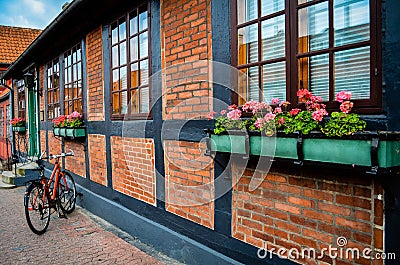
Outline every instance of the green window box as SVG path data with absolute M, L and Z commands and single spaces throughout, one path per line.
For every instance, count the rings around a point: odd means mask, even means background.
M 26 132 L 26 127 L 24 126 L 13 126 L 12 129 L 12 131 L 21 133 Z
M 368 133 L 360 134 L 342 138 L 328 138 L 320 133 L 313 133 L 302 138 L 302 145 L 298 146 L 298 140 L 295 135 L 287 135 L 279 134 L 273 137 L 263 136 L 256 133 L 250 133 L 249 140 L 249 151 L 250 155 L 261 156 L 268 156 L 289 159 L 300 160 L 299 153 L 303 154 L 303 160 L 321 162 L 371 167 L 374 164 L 371 158 L 372 156 L 373 135 Z M 377 161 L 380 168 L 400 167 L 400 135 L 382 132 L 375 136 L 380 139 L 377 148 Z M 246 137 L 244 133 L 240 134 L 229 135 L 225 134 L 221 135 L 211 135 L 210 147 L 211 151 L 246 154 Z

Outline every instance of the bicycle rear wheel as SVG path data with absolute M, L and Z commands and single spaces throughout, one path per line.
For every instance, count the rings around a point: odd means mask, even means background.
M 74 211 L 76 203 L 76 188 L 74 180 L 71 175 L 71 174 L 67 172 L 63 172 L 63 175 L 61 175 L 59 180 L 58 187 L 58 196 L 60 204 L 62 211 L 68 214 L 72 213 Z
M 48 227 L 50 220 L 50 201 L 48 196 L 45 192 L 42 184 L 38 183 L 33 183 L 28 186 L 25 192 L 24 206 L 26 219 L 29 227 L 34 233 L 40 235 L 44 233 Z

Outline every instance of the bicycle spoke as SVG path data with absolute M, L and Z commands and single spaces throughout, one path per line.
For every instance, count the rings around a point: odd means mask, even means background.
M 25 212 L 27 221 L 30 228 L 34 233 L 39 234 L 44 233 L 48 226 L 50 219 L 50 205 L 49 200 L 44 191 L 38 184 L 31 184 L 27 189 L 25 196 L 29 196 L 25 204 Z

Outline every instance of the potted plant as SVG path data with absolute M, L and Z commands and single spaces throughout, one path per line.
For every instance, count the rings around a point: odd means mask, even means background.
M 25 120 L 19 117 L 12 119 L 10 122 L 12 126 L 12 130 L 17 132 L 21 132 L 21 133 L 26 131 L 26 124 Z
M 67 137 L 72 138 L 76 138 L 85 137 L 86 135 L 85 127 L 84 126 L 83 117 L 80 113 L 75 111 L 69 115 L 61 115 L 57 118 L 53 120 L 53 132 L 55 136 Z
M 338 93 L 335 98 L 340 104 L 340 111 L 328 112 L 320 97 L 314 95 L 306 89 L 301 89 L 297 93 L 301 108 L 290 108 L 290 102 L 273 99 L 270 105 L 264 102 L 250 101 L 239 107 L 233 105 L 221 111 L 215 121 L 215 126 L 209 146 L 212 151 L 239 153 L 244 153 L 251 155 L 277 157 L 301 161 L 305 160 L 352 165 L 389 167 L 400 166 L 400 154 L 395 150 L 400 150 L 400 144 L 398 135 L 392 135 L 386 132 L 364 132 L 367 123 L 356 114 L 350 112 L 354 105 L 351 101 L 351 93 L 344 91 Z M 212 119 L 216 113 L 212 111 L 207 118 Z M 241 132 L 241 135 L 237 133 L 232 133 L 232 130 Z M 238 145 L 242 148 L 233 148 Z

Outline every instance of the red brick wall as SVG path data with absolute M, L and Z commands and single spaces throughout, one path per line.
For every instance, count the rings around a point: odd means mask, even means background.
M 234 180 L 236 184 L 233 190 L 233 220 L 232 229 L 233 237 L 258 247 L 277 250 L 281 247 L 288 249 L 314 248 L 318 251 L 329 246 L 336 247 L 336 241 L 338 237 L 344 237 L 349 241 L 345 248 L 357 248 L 361 251 L 367 247 L 379 251 L 383 251 L 383 202 L 375 198 L 377 194 L 383 194 L 382 188 L 370 179 L 353 177 L 345 178 L 332 178 L 325 176 L 318 178 L 288 175 L 256 173 L 266 177 L 261 186 L 252 192 L 248 188 L 253 172 L 248 170 L 238 181 L 237 169 L 233 169 Z M 325 255 L 322 263 L 312 260 L 298 260 L 296 261 L 305 264 L 333 264 L 332 259 Z M 372 264 L 370 260 L 360 259 L 355 264 Z M 336 261 L 336 264 L 350 264 L 343 261 Z
M 65 158 L 65 169 L 66 169 L 82 177 L 86 177 L 86 172 L 85 155 L 84 148 L 80 142 L 76 142 L 75 140 L 65 140 L 64 143 L 65 144 L 64 148 L 65 152 L 70 152 L 70 150 L 73 150 L 75 154 L 74 156 L 69 156 Z
M 102 39 L 102 27 L 100 26 L 88 34 L 86 38 L 87 46 L 87 82 L 88 86 L 87 90 L 88 98 L 88 112 L 87 119 L 90 121 L 95 121 L 104 120 L 104 99 L 103 92 L 104 94 L 103 79 L 103 62 Z
M 214 177 L 213 172 L 214 167 L 212 160 L 208 157 L 204 156 L 205 148 L 205 144 L 191 142 L 165 141 L 164 147 L 165 153 L 166 197 L 166 209 L 170 212 L 209 228 L 214 228 L 214 185 L 213 181 Z
M 212 108 L 212 100 L 210 99 L 212 92 L 210 84 L 213 75 L 209 74 L 207 61 L 198 61 L 201 60 L 212 60 L 211 17 L 211 0 L 163 0 L 161 4 L 161 28 L 162 66 L 165 71 L 165 75 L 163 89 L 163 103 L 164 108 L 163 115 L 164 119 L 199 119 L 206 118 L 207 114 Z
M 156 205 L 156 191 L 155 172 L 154 149 L 154 140 L 152 139 L 137 138 L 111 137 L 112 172 L 113 188 L 118 191 L 125 194 L 153 205 Z
M 98 135 L 91 134 L 88 136 L 89 154 L 90 179 L 95 182 L 107 186 L 107 176 L 106 153 L 106 140 L 104 135 Z
M 52 155 L 59 154 L 62 152 L 61 145 L 61 138 L 57 137 L 57 140 L 54 136 L 53 131 L 48 131 L 48 140 L 49 150 L 49 154 L 54 154 Z M 54 164 L 54 160 L 49 160 L 51 161 L 49 162 Z M 75 170 L 72 171 L 75 172 Z M 61 163 L 61 160 L 60 161 Z
M 40 148 L 41 152 L 47 151 L 46 150 L 46 131 L 42 130 L 40 132 L 40 146 L 41 150 Z

